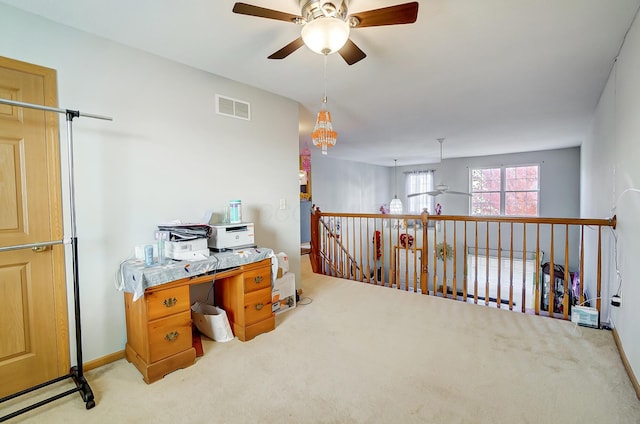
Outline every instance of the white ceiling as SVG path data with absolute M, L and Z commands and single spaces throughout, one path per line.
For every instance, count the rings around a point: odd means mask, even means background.
M 328 106 L 339 138 L 335 147 L 328 151 L 331 157 L 393 167 L 393 158 L 401 165 L 434 162 L 439 159 L 438 137 L 445 137 L 444 158 L 497 154 L 577 146 L 581 144 L 600 95 L 626 33 L 636 15 L 640 0 L 421 0 L 417 20 L 414 24 L 353 29 L 351 39 L 369 56 L 350 67 L 336 54 L 328 56 L 327 73 Z M 323 57 L 303 47 L 283 60 L 270 60 L 266 57 L 299 36 L 300 27 L 286 22 L 231 13 L 234 0 L 0 0 L 4 3 L 44 16 L 49 19 L 295 100 L 301 104 L 300 140 L 311 145 L 310 134 L 323 93 Z M 247 3 L 299 15 L 297 0 L 243 0 Z M 354 13 L 403 3 L 409 0 L 350 0 L 349 12 Z

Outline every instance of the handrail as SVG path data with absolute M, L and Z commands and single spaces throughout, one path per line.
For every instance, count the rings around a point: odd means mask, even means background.
M 495 222 L 512 223 L 535 224 L 551 224 L 595 226 L 608 226 L 615 229 L 617 224 L 617 218 L 615 214 L 612 218 L 602 219 L 565 218 L 541 217 L 483 216 L 444 215 L 434 215 L 423 212 L 420 216 L 424 223 L 428 220 L 440 221 L 453 220 L 472 222 Z M 332 216 L 342 216 L 342 214 L 332 214 Z M 410 217 L 414 217 L 412 214 Z
M 356 259 L 350 254 L 348 250 L 343 244 L 336 232 L 331 230 L 330 226 L 320 218 L 319 222 L 323 227 L 326 232 L 333 238 L 336 246 L 339 247 L 341 252 L 347 256 L 348 261 L 347 268 L 350 275 L 355 273 L 355 271 L 361 271 Z M 329 264 L 331 269 L 342 277 L 345 275 L 341 268 L 336 267 Z M 328 262 L 328 259 L 326 255 L 322 255 L 326 262 Z

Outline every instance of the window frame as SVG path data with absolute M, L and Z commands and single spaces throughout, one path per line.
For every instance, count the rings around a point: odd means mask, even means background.
M 528 164 L 514 164 L 494 166 L 484 166 L 469 168 L 469 183 L 471 196 L 469 200 L 469 216 L 509 216 L 532 217 L 540 217 L 540 170 L 541 168 L 540 163 L 530 163 Z M 506 215 L 507 203 L 507 194 L 512 193 L 530 193 L 533 192 L 537 194 L 536 209 L 535 215 Z M 537 167 L 537 174 L 536 189 L 520 190 L 507 190 L 507 169 L 526 168 L 529 167 Z M 473 198 L 476 193 L 499 193 L 500 199 L 500 210 L 499 215 L 494 215 L 478 213 L 474 213 L 473 208 Z M 479 170 L 491 170 L 495 169 L 500 171 L 500 190 L 475 191 L 473 183 L 473 172 Z

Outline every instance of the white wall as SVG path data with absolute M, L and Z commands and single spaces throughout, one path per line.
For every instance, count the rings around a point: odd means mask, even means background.
M 325 157 L 313 146 L 312 155 L 312 203 L 319 207 L 322 212 L 351 213 L 379 213 L 379 207 L 384 203 L 389 203 L 391 199 L 391 188 L 389 180 L 389 168 L 386 167 L 336 159 L 331 158 L 331 150 Z
M 200 220 L 207 208 L 221 214 L 229 199 L 242 199 L 245 220 L 255 221 L 257 244 L 289 253 L 291 270 L 299 276 L 298 104 L 290 100 L 133 49 L 0 5 L 0 55 L 56 69 L 58 77 L 58 95 L 60 107 L 114 117 L 113 123 L 83 118 L 74 120 L 76 210 L 78 235 L 84 360 L 89 361 L 123 349 L 126 339 L 123 294 L 114 288 L 114 279 L 120 263 L 132 254 L 134 245 L 152 241 L 156 224 L 175 219 L 186 221 Z M 251 122 L 216 115 L 214 97 L 216 93 L 251 103 Z M 66 141 L 65 118 L 61 116 L 61 142 Z M 279 199 L 285 199 L 287 209 L 279 210 Z M 67 184 L 62 188 L 68 204 Z
M 621 283 L 622 306 L 618 308 L 611 307 L 608 315 L 612 325 L 616 328 L 625 353 L 636 377 L 640 377 L 640 311 L 636 303 L 640 298 L 640 286 L 637 279 L 640 274 L 640 227 L 637 222 L 640 208 L 640 169 L 637 162 L 640 155 L 640 83 L 640 24 L 636 19 L 627 35 L 616 64 L 609 77 L 607 85 L 598 104 L 589 134 L 583 146 L 582 171 L 582 198 L 581 215 L 606 215 L 613 210 L 617 216 L 617 243 L 610 245 L 603 266 L 603 276 L 607 284 L 607 289 L 603 294 L 603 303 L 609 303 L 609 297 L 616 292 Z M 617 251 L 617 271 L 615 256 Z

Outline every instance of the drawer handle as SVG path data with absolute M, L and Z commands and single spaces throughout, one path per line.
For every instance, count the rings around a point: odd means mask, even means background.
M 163 304 L 167 307 L 172 307 L 176 305 L 177 301 L 178 300 L 174 297 L 170 298 L 168 298 L 163 301 Z
M 178 331 L 174 331 L 170 332 L 165 335 L 165 339 L 170 342 L 171 342 L 175 341 L 178 337 L 179 335 Z
M 255 305 L 255 309 L 259 311 L 264 307 L 264 304 L 263 303 L 259 303 Z
M 261 283 L 263 280 L 263 276 L 257 276 L 255 277 L 254 278 L 254 282 L 257 284 Z

